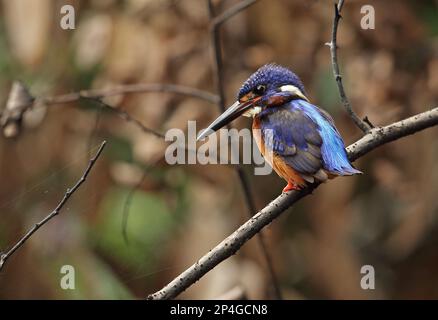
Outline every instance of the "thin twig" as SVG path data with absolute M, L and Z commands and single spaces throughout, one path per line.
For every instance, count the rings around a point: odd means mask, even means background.
M 375 128 L 374 124 L 369 120 L 368 116 L 365 116 L 363 120 L 366 124 L 367 123 L 370 128 Z
M 23 115 L 28 111 L 35 106 L 40 105 L 50 106 L 76 102 L 82 99 L 96 99 L 100 100 L 105 97 L 138 93 L 164 92 L 182 95 L 203 100 L 213 104 L 217 103 L 219 98 L 215 95 L 206 91 L 191 87 L 181 85 L 156 83 L 146 84 L 136 84 L 120 85 L 116 87 L 107 89 L 99 89 L 83 90 L 67 94 L 48 97 L 36 97 L 31 96 L 25 87 L 20 82 L 15 82 L 15 86 L 12 85 L 9 100 L 10 106 L 0 112 L 0 125 L 3 130 L 3 134 L 7 137 L 16 137 L 20 132 Z M 123 117 L 130 116 L 128 115 L 119 114 Z
M 283 193 L 275 199 L 220 243 L 163 288 L 155 293 L 148 296 L 148 299 L 173 299 L 201 278 L 221 262 L 233 255 L 249 240 L 300 199 L 311 193 L 319 184 L 315 184 L 307 187 L 302 190 Z M 438 107 L 384 127 L 376 128 L 371 130 L 359 140 L 347 147 L 348 156 L 350 161 L 354 161 L 367 153 L 380 146 L 390 142 L 415 133 L 424 129 L 438 125 Z
M 139 120 L 130 115 L 127 111 L 117 107 L 111 105 L 105 102 L 101 99 L 96 97 L 82 97 L 82 99 L 90 100 L 97 103 L 108 110 L 115 113 L 123 120 L 136 126 L 146 134 L 150 134 L 160 139 L 165 140 L 165 135 L 153 129 L 146 126 Z M 191 149 L 184 144 L 182 145 L 178 145 L 177 147 L 186 151 L 196 154 L 198 150 L 194 149 Z
M 5 253 L 1 254 L 0 259 L 0 269 L 1 271 L 7 261 L 15 252 L 22 247 L 25 243 L 37 230 L 48 222 L 57 215 L 59 214 L 63 207 L 69 199 L 84 182 L 85 182 L 95 163 L 100 156 L 106 144 L 106 141 L 103 141 L 94 157 L 90 159 L 87 167 L 81 177 L 72 188 L 68 188 L 64 195 L 62 199 L 53 211 L 43 219 L 37 223 L 10 249 Z
M 164 140 L 165 143 L 169 143 L 165 139 L 165 135 L 153 129 L 146 126 L 139 120 L 135 118 L 129 113 L 125 110 L 118 107 L 113 106 L 105 102 L 101 99 L 96 97 L 80 97 L 83 99 L 98 103 L 99 105 L 108 110 L 115 113 L 123 120 L 130 123 L 138 128 L 146 134 L 150 134 L 160 139 Z M 197 154 L 197 150 L 189 148 L 185 143 L 175 146 L 179 149 L 182 149 L 189 153 Z M 216 151 L 210 155 L 213 156 L 217 156 Z
M 38 104 L 54 105 L 75 102 L 82 100 L 87 100 L 98 103 L 99 105 L 116 114 L 123 120 L 136 126 L 147 134 L 151 134 L 160 139 L 165 139 L 165 135 L 153 129 L 146 126 L 139 120 L 130 115 L 130 113 L 118 107 L 110 105 L 102 100 L 105 97 L 129 93 L 154 92 L 170 92 L 198 98 L 214 103 L 218 101 L 218 97 L 213 94 L 200 90 L 194 88 L 177 85 L 165 84 L 132 84 L 109 89 L 83 90 L 69 94 L 49 97 L 42 97 L 34 99 L 23 107 L 21 117 L 23 113 L 29 110 L 33 105 Z M 188 149 L 185 145 L 182 148 L 189 152 L 197 153 L 195 150 Z
M 332 66 L 333 72 L 337 85 L 341 101 L 348 114 L 359 129 L 366 133 L 371 129 L 367 122 L 363 121 L 359 117 L 354 111 L 344 89 L 342 78 L 339 67 L 337 53 L 337 33 L 339 21 L 342 17 L 340 14 L 345 0 L 339 0 L 338 4 L 334 4 L 335 11 L 333 23 L 332 33 L 332 37 L 331 42 L 327 43 L 330 49 Z
M 94 143 L 94 139 L 97 131 L 98 131 L 99 125 L 101 120 L 102 110 L 103 109 L 99 108 L 96 113 L 95 116 L 93 127 L 88 138 L 87 147 L 86 151 L 87 150 L 89 150 L 87 157 L 91 157 L 92 147 Z
M 225 111 L 225 94 L 223 78 L 223 63 L 221 51 L 222 51 L 220 39 L 220 24 L 236 14 L 247 8 L 256 1 L 243 1 L 224 12 L 223 14 L 218 16 L 218 20 L 216 20 L 215 9 L 212 0 L 207 0 L 209 15 L 211 22 L 211 37 L 213 53 L 213 72 L 215 76 L 215 82 L 219 98 L 217 104 L 221 113 Z M 267 248 L 264 238 L 263 233 L 259 233 L 257 238 L 263 255 L 263 257 L 266 262 L 272 285 L 273 286 L 276 299 L 282 299 L 281 292 L 270 255 Z M 245 173 L 240 165 L 235 167 L 243 192 L 248 211 L 248 216 L 251 217 L 256 211 L 256 207 L 251 192 L 248 180 Z
M 160 139 L 165 139 L 165 135 L 162 134 L 150 128 L 145 126 L 142 122 L 137 119 L 132 117 L 128 112 L 117 107 L 112 106 L 108 104 L 101 99 L 96 97 L 91 97 L 81 97 L 82 99 L 86 99 L 97 103 L 103 107 L 111 111 L 116 113 L 120 118 L 127 122 L 131 123 L 136 126 L 140 129 L 147 134 L 151 134 Z M 130 211 L 131 202 L 134 195 L 137 190 L 146 178 L 147 173 L 144 172 L 138 184 L 131 189 L 128 194 L 125 200 L 122 213 L 122 222 L 121 226 L 122 230 L 122 235 L 126 244 L 130 243 L 128 240 L 127 229 Z M 186 151 L 196 153 L 196 150 L 189 149 L 186 145 L 179 147 Z
M 165 139 L 165 135 L 157 131 L 146 126 L 140 121 L 137 119 L 133 117 L 126 111 L 120 108 L 112 106 L 103 101 L 101 98 L 88 96 L 86 97 L 80 97 L 83 99 L 89 100 L 97 103 L 108 110 L 115 113 L 122 119 L 125 121 L 133 124 L 139 128 L 145 133 L 154 135 L 156 137 L 161 139 Z
M 173 84 L 165 84 L 157 83 L 143 84 L 138 84 L 120 85 L 116 87 L 107 89 L 99 89 L 83 90 L 63 95 L 50 97 L 36 98 L 46 105 L 69 103 L 78 101 L 82 98 L 101 98 L 119 95 L 138 93 L 164 92 L 182 95 L 203 100 L 213 104 L 216 104 L 218 100 L 217 96 L 206 91 L 186 86 Z
M 242 1 L 238 3 L 222 13 L 218 15 L 211 20 L 211 24 L 217 27 L 218 27 L 223 23 L 242 11 L 246 9 L 257 1 L 258 0 L 242 0 Z
M 211 34 L 211 43 L 213 54 L 213 61 L 212 65 L 215 85 L 218 93 L 218 101 L 216 102 L 221 112 L 225 112 L 225 95 L 223 81 L 223 68 L 221 48 L 220 39 L 219 26 L 212 23 L 210 32 Z M 213 21 L 215 14 L 215 10 L 214 5 L 212 0 L 207 0 L 209 16 L 210 20 Z

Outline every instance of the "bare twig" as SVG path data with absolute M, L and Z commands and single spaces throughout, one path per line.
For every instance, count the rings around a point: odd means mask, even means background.
M 199 89 L 181 85 L 156 83 L 144 84 L 138 84 L 120 85 L 116 87 L 107 89 L 102 89 L 80 90 L 82 91 L 57 96 L 40 98 L 43 103 L 47 105 L 69 103 L 78 101 L 82 98 L 101 98 L 119 95 L 138 93 L 159 92 L 164 92 L 177 94 L 199 99 L 206 101 L 213 104 L 217 103 L 218 97 L 211 93 Z
M 212 23 L 210 33 L 211 31 L 211 43 L 213 54 L 213 63 L 212 63 L 215 85 L 218 92 L 218 99 L 217 104 L 221 112 L 225 112 L 225 97 L 223 81 L 223 68 L 221 48 L 220 39 L 219 26 Z M 212 0 L 207 0 L 209 16 L 210 20 L 213 21 L 215 14 L 215 10 L 214 5 Z
M 98 130 L 101 119 L 102 112 L 102 108 L 99 108 L 96 112 L 93 127 L 87 140 L 87 149 L 85 150 L 89 151 L 87 156 L 87 160 L 92 154 L 92 148 L 94 143 L 94 139 Z
M 24 244 L 37 230 L 48 222 L 57 215 L 59 214 L 63 207 L 69 199 L 84 182 L 85 182 L 95 163 L 100 156 L 106 144 L 106 141 L 103 141 L 94 157 L 90 159 L 89 163 L 87 167 L 81 177 L 72 188 L 68 188 L 64 195 L 62 199 L 53 211 L 43 219 L 37 223 L 10 249 L 7 252 L 0 255 L 0 269 L 1 271 L 7 261 L 17 250 L 21 248 Z
M 212 19 L 211 24 L 217 27 L 218 27 L 223 23 L 242 11 L 246 9 L 257 1 L 258 0 L 243 0 L 238 3 L 222 13 L 218 15 Z
M 174 298 L 197 281 L 221 262 L 237 252 L 245 243 L 300 199 L 311 193 L 319 184 L 315 184 L 298 191 L 292 191 L 287 193 L 283 193 L 275 199 L 215 247 L 202 257 L 194 264 L 178 276 L 163 288 L 157 292 L 148 296 L 148 299 L 170 299 Z M 347 148 L 349 158 L 352 162 L 376 148 L 382 145 L 412 134 L 430 127 L 438 125 L 438 107 L 384 127 L 371 129 L 367 134 Z
M 364 135 L 361 139 L 350 145 L 347 149 L 350 161 L 353 161 L 381 145 L 385 144 L 398 139 L 415 133 L 422 130 L 438 125 L 438 107 L 410 117 L 387 126 L 374 128 L 370 130 L 368 134 Z
M 363 120 L 366 124 L 367 123 L 370 128 L 375 128 L 374 124 L 369 120 L 368 116 L 365 116 Z
M 331 42 L 327 43 L 330 49 L 333 72 L 337 85 L 340 97 L 343 105 L 347 112 L 354 122 L 359 129 L 366 133 L 372 128 L 368 123 L 360 119 L 358 115 L 354 111 L 348 98 L 346 95 L 339 67 L 337 53 L 337 33 L 339 21 L 342 18 L 340 14 L 345 0 L 339 0 L 338 4 L 334 4 L 335 11 L 333 23 L 332 33 L 332 37 Z
M 10 138 L 15 137 L 19 134 L 23 117 L 24 112 L 32 105 L 35 99 L 29 92 L 25 85 L 20 81 L 14 81 L 11 87 L 5 108 L 1 111 L 0 116 L 0 125 L 2 129 L 4 136 Z
M 182 95 L 203 100 L 210 103 L 217 104 L 219 97 L 211 93 L 199 89 L 181 85 L 156 83 L 146 84 L 138 84 L 120 85 L 116 87 L 107 89 L 98 89 L 84 90 L 62 95 L 47 97 L 32 97 L 25 86 L 19 82 L 15 82 L 11 89 L 10 96 L 6 108 L 0 112 L 0 124 L 6 137 L 13 137 L 17 136 L 21 128 L 21 120 L 24 114 L 34 106 L 39 105 L 57 105 L 76 102 L 82 99 L 101 100 L 106 97 L 128 94 L 158 92 L 164 92 Z M 130 117 L 128 113 L 119 109 L 118 114 L 126 120 Z M 157 135 L 153 130 L 145 130 L 141 130 Z M 127 120 L 141 127 L 135 120 Z
M 49 97 L 43 97 L 33 98 L 28 92 L 27 88 L 21 82 L 17 82 L 12 86 L 8 103 L 7 108 L 0 113 L 0 126 L 3 128 L 5 136 L 10 137 L 15 136 L 19 133 L 21 121 L 23 114 L 29 110 L 35 105 L 55 105 L 76 102 L 80 100 L 87 100 L 95 102 L 106 109 L 116 114 L 123 120 L 136 126 L 146 134 L 150 134 L 161 139 L 165 139 L 165 135 L 153 129 L 146 126 L 139 120 L 130 115 L 126 110 L 110 105 L 102 100 L 105 97 L 133 93 L 156 92 L 166 92 L 184 95 L 195 98 L 199 98 L 211 103 L 218 102 L 219 97 L 208 92 L 194 88 L 179 85 L 167 84 L 140 84 L 124 85 L 109 89 L 103 89 L 83 90 L 68 94 Z M 188 152 L 196 153 L 196 150 L 192 150 L 185 146 L 178 146 Z M 9 124 L 14 125 L 13 130 L 7 129 Z M 17 95 L 20 99 L 16 99 Z
M 123 120 L 134 125 L 146 134 L 150 134 L 160 139 L 165 140 L 165 135 L 153 129 L 146 126 L 139 120 L 130 115 L 127 111 L 117 107 L 110 105 L 99 98 L 91 97 L 86 98 L 82 97 L 82 99 L 86 99 L 97 103 L 108 110 L 115 113 Z M 185 144 L 176 146 L 179 148 L 189 152 L 196 154 L 197 150 L 188 148 Z
M 255 3 L 257 1 L 243 1 L 232 7 L 219 16 L 215 17 L 215 9 L 212 0 L 207 0 L 209 15 L 211 22 L 211 37 L 213 53 L 213 72 L 215 76 L 215 82 L 219 98 L 217 104 L 221 113 L 225 111 L 225 94 L 223 78 L 223 64 L 221 51 L 222 51 L 220 39 L 220 25 L 228 19 Z M 264 259 L 266 262 L 272 285 L 274 289 L 275 296 L 278 300 L 282 298 L 281 292 L 270 255 L 267 248 L 264 238 L 263 233 L 259 233 L 258 238 L 259 243 Z M 251 192 L 248 180 L 242 167 L 238 165 L 235 168 L 237 174 L 243 191 L 248 210 L 248 216 L 251 217 L 256 211 L 256 207 Z
M 95 102 L 99 104 L 103 107 L 112 112 L 116 113 L 119 117 L 125 121 L 133 124 L 139 128 L 145 133 L 154 135 L 156 137 L 161 139 L 165 139 L 165 135 L 157 131 L 146 126 L 140 121 L 137 119 L 133 117 L 126 111 L 120 108 L 112 106 L 103 101 L 101 98 L 93 97 L 82 97 L 82 99 L 86 99 Z

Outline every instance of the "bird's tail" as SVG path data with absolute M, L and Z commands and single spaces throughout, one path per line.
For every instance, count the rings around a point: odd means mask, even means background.
M 331 173 L 342 176 L 350 176 L 352 175 L 363 174 L 363 172 L 354 168 L 355 167 L 351 166 L 348 168 L 341 168 L 343 169 L 342 171 L 332 172 Z

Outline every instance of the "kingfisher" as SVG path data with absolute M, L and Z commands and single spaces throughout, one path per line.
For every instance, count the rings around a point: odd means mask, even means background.
M 290 70 L 277 64 L 268 64 L 261 67 L 246 80 L 238 92 L 238 100 L 198 135 L 197 141 L 203 139 L 226 125 L 241 115 L 253 118 L 252 129 L 253 136 L 260 151 L 264 158 L 280 177 L 286 180 L 287 184 L 283 191 L 300 190 L 309 184 L 325 182 L 329 179 L 339 176 L 349 176 L 363 173 L 353 167 L 347 156 L 344 142 L 331 116 L 325 111 L 310 103 L 306 95 L 304 85 L 298 76 Z

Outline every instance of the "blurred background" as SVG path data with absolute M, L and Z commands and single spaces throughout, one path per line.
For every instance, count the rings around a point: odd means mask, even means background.
M 0 250 L 6 250 L 31 226 L 48 214 L 81 175 L 90 157 L 104 138 L 109 143 L 87 181 L 70 200 L 60 215 L 43 227 L 13 256 L 0 274 L 0 299 L 120 299 L 143 298 L 162 287 L 233 231 L 248 218 L 238 179 L 231 165 L 167 165 L 163 157 L 166 144 L 91 102 L 82 102 L 35 108 L 25 115 L 22 132 L 15 138 L 0 137 Z M 402 299 L 438 299 L 438 159 L 437 128 L 432 128 L 379 148 L 354 163 L 365 175 L 331 181 L 291 208 L 264 231 L 284 297 L 288 299 L 322 298 L 327 299 Z M 0 8 L 0 100 L 3 109 L 13 80 L 22 80 L 34 96 L 43 97 L 92 88 L 109 88 L 118 84 L 141 83 L 176 83 L 215 92 L 207 4 L 199 0 L 94 0 L 90 1 L 2 0 Z M 438 94 L 438 0 L 346 1 L 338 33 L 339 59 L 347 93 L 357 113 L 368 117 L 376 125 L 383 125 L 437 106 Z M 330 40 L 334 2 L 326 0 L 260 0 L 248 9 L 226 22 L 221 29 L 227 104 L 232 103 L 242 82 L 261 65 L 272 61 L 290 67 L 302 78 L 311 101 L 329 111 L 348 145 L 362 135 L 341 106 L 331 68 L 329 49 L 324 44 Z M 249 298 L 273 298 L 272 287 L 257 241 L 252 239 L 238 253 L 215 268 L 179 298 L 215 299 L 236 286 Z M 186 129 L 188 120 L 197 120 L 199 130 L 218 115 L 217 107 L 204 101 L 165 93 L 146 93 L 113 97 L 107 101 L 124 109 L 148 126 L 162 132 L 172 128 Z M 259 210 L 282 191 L 285 183 L 274 174 L 254 177 L 252 164 L 245 167 Z M 68 3 L 75 7 L 75 30 L 60 29 L 60 7 Z M 376 16 L 375 30 L 362 30 L 360 7 L 365 4 L 373 4 Z M 62 265 L 75 267 L 76 290 L 63 290 L 60 286 Z M 362 265 L 372 265 L 375 269 L 375 290 L 361 290 Z M 237 0 L 214 1 L 219 12 L 235 4 Z M 129 209 L 126 240 L 122 232 L 122 220 Z M 234 123 L 239 127 L 249 127 L 250 120 L 242 119 Z

